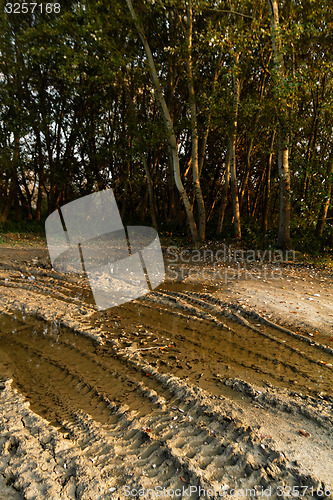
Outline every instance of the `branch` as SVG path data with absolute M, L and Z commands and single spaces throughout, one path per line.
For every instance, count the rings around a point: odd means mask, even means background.
M 219 9 L 207 8 L 207 10 L 211 11 L 224 13 L 233 14 L 243 17 L 251 19 L 254 19 L 254 17 L 249 15 L 234 11 L 230 10 L 223 10 Z

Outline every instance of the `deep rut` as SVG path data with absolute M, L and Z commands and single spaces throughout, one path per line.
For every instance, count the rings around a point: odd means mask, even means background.
M 333 422 L 332 417 L 333 358 L 331 350 L 286 329 L 280 329 L 247 315 L 245 311 L 228 307 L 211 294 L 195 292 L 174 292 L 161 289 L 141 299 L 104 313 L 90 312 L 90 321 L 101 333 L 101 344 L 61 325 L 61 320 L 53 325 L 30 318 L 1 316 L 0 350 L 3 365 L 15 384 L 31 403 L 31 408 L 65 432 L 109 486 L 114 486 L 118 498 L 124 498 L 123 487 L 150 488 L 161 486 L 170 490 L 194 487 L 225 489 L 256 488 L 257 493 L 268 487 L 272 488 L 272 498 L 277 498 L 277 486 L 312 485 L 323 486 L 322 481 L 305 472 L 278 449 L 271 437 L 262 437 L 260 429 L 247 425 L 245 415 L 246 405 L 273 412 L 299 413 L 302 420 L 329 430 Z M 78 296 L 76 286 L 57 281 L 56 299 L 91 309 L 89 292 Z M 36 296 L 50 293 L 41 281 L 37 288 L 25 284 Z M 273 386 L 282 392 L 273 397 L 270 390 Z M 115 498 L 106 492 L 101 498 Z M 20 277 L 12 287 L 20 286 Z M 199 497 L 193 490 L 191 498 Z

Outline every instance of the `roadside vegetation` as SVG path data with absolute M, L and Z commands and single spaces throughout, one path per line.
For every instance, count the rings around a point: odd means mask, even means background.
M 225 1 L 180 0 L 85 2 L 62 1 L 60 12 L 5 13 L 0 20 L 0 231 L 37 231 L 49 213 L 66 203 L 97 190 L 113 188 L 123 221 L 152 223 L 162 234 L 183 235 L 193 242 L 232 237 L 251 246 L 289 248 L 316 254 L 333 251 L 332 177 L 333 173 L 332 134 L 332 42 L 333 10 L 329 0 L 296 2 L 271 0 L 229 2 Z

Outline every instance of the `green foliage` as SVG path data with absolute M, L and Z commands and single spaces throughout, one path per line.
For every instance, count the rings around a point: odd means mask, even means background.
M 146 175 L 142 162 L 143 154 L 150 168 L 158 222 L 162 231 L 181 238 L 177 228 L 184 232 L 184 213 L 170 170 L 170 154 L 167 134 L 156 100 L 143 49 L 125 2 L 102 0 L 77 2 L 66 0 L 61 3 L 61 14 L 2 15 L 0 21 L 0 216 L 4 215 L 6 202 L 10 200 L 13 214 L 19 206 L 23 215 L 37 217 L 37 203 L 39 184 L 45 214 L 60 205 L 98 189 L 112 187 L 125 219 L 136 221 L 142 216 L 150 222 Z M 286 68 L 286 79 L 276 83 L 271 51 L 270 24 L 265 0 L 229 3 L 210 0 L 193 0 L 193 62 L 200 151 L 202 162 L 201 182 L 207 213 L 213 212 L 207 227 L 209 239 L 215 235 L 233 113 L 232 77 L 237 75 L 241 83 L 236 151 L 239 188 L 248 176 L 241 213 L 245 225 L 243 235 L 245 244 L 265 248 L 275 244 L 278 212 L 277 146 L 273 145 L 269 218 L 275 224 L 266 234 L 260 230 L 267 186 L 267 164 L 273 130 L 277 128 L 277 114 L 283 106 L 290 133 L 293 220 L 291 229 L 295 247 L 318 252 L 329 245 L 329 228 L 320 243 L 313 235 L 320 208 L 327 195 L 327 168 L 332 150 L 333 104 L 332 79 L 332 5 L 328 0 L 319 1 L 279 2 L 281 46 Z M 135 7 L 145 29 L 177 136 L 182 179 L 192 203 L 195 199 L 192 190 L 190 117 L 186 71 L 186 2 L 182 0 L 137 0 Z M 226 215 L 222 237 L 232 237 L 231 210 Z M 15 160 L 15 143 L 19 139 L 19 158 Z M 252 147 L 247 173 L 247 155 L 250 142 Z M 204 140 L 207 127 L 209 131 L 206 146 Z M 17 181 L 21 192 L 13 191 Z
M 45 230 L 44 221 L 35 221 L 37 220 L 29 221 L 20 221 L 8 219 L 5 223 L 0 223 L 0 234 L 6 235 L 8 233 L 13 233 L 22 235 L 29 234 L 33 234 L 43 236 L 45 235 Z

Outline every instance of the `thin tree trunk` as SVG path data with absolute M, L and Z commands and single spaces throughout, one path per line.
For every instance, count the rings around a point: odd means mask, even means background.
M 40 221 L 41 219 L 42 202 L 43 196 L 43 188 L 44 170 L 43 165 L 39 165 L 38 178 L 38 189 L 37 194 L 36 213 L 36 217 L 37 221 Z
M 253 144 L 254 141 L 252 136 L 251 138 L 248 145 L 246 157 L 246 163 L 245 174 L 242 181 L 240 191 L 239 200 L 240 206 L 242 206 L 243 200 L 247 186 L 249 177 L 250 175 L 250 161 L 252 152 Z
M 276 133 L 275 129 L 272 134 L 269 155 L 268 153 L 267 169 L 266 184 L 265 195 L 263 215 L 262 226 L 263 231 L 267 232 L 268 224 L 268 217 L 270 201 L 271 189 L 271 173 L 272 169 L 273 151 L 274 144 Z
M 21 177 L 21 181 L 24 187 L 25 195 L 23 192 L 19 183 L 18 181 L 17 184 L 17 189 L 18 199 L 20 200 L 21 204 L 23 207 L 28 216 L 28 220 L 32 220 L 32 197 L 34 192 L 34 188 L 32 192 L 33 193 L 30 193 L 28 183 L 23 169 L 20 170 Z
M 195 93 L 194 89 L 193 74 L 192 49 L 192 41 L 193 19 L 192 4 L 191 0 L 187 0 L 187 47 L 188 51 L 187 58 L 187 73 L 189 98 L 191 113 L 191 124 L 192 146 L 192 161 L 193 183 L 198 207 L 199 227 L 199 237 L 201 241 L 205 241 L 205 230 L 206 220 L 205 207 L 200 183 L 199 176 L 199 164 L 198 141 L 198 130 L 197 117 Z
M 289 159 L 289 154 L 288 141 L 286 137 L 281 124 L 279 124 L 279 141 L 278 162 L 279 180 L 280 202 L 279 222 L 278 245 L 285 249 L 291 248 L 290 227 L 290 216 L 291 212 L 290 193 L 290 182 Z
M 193 213 L 188 196 L 185 190 L 181 179 L 179 158 L 176 138 L 171 117 L 165 100 L 157 73 L 153 56 L 143 28 L 134 10 L 131 0 L 125 0 L 128 6 L 133 20 L 144 48 L 148 61 L 149 68 L 151 76 L 155 89 L 156 99 L 160 106 L 168 136 L 168 140 L 171 152 L 173 172 L 176 186 L 180 194 L 183 201 L 192 237 L 194 241 L 199 241 L 199 236 Z
M 328 168 L 327 183 L 326 181 L 325 196 L 324 201 L 321 206 L 316 227 L 316 233 L 315 233 L 317 237 L 322 237 L 324 229 L 326 222 L 328 210 L 331 200 L 332 193 L 333 175 L 333 152 L 331 155 L 330 163 Z
M 168 185 L 168 195 L 167 206 L 168 208 L 166 212 L 168 222 L 174 221 L 177 217 L 176 202 L 176 191 L 175 182 L 173 174 L 172 160 L 170 147 L 169 150 L 169 155 L 167 159 L 168 165 L 167 173 Z
M 279 227 L 277 244 L 281 247 L 285 249 L 291 248 L 290 227 L 291 202 L 290 195 L 290 181 L 289 158 L 289 137 L 287 127 L 287 116 L 288 110 L 284 95 L 280 96 L 281 88 L 283 88 L 283 84 L 286 80 L 283 54 L 281 48 L 278 5 L 277 0 L 267 0 L 270 17 L 272 46 L 275 66 L 274 73 L 274 84 L 280 97 L 279 104 L 278 118 L 279 122 L 278 159 L 279 182 L 280 196 Z
M 32 213 L 31 198 L 25 197 L 23 193 L 19 183 L 17 181 L 17 190 L 18 198 L 20 201 L 22 208 L 23 206 L 24 211 L 27 216 L 28 220 L 32 220 L 33 218 Z
M 39 222 L 41 218 L 42 198 L 43 194 L 44 174 L 44 163 L 41 143 L 40 134 L 39 130 L 35 130 L 36 135 L 37 149 L 37 158 L 38 188 L 37 194 L 36 213 L 36 218 Z
M 231 145 L 229 144 L 226 157 L 226 164 L 225 177 L 222 192 L 222 198 L 219 213 L 217 229 L 217 235 L 220 235 L 222 231 L 224 219 L 225 211 L 227 204 L 228 193 L 230 181 L 230 149 Z
M 234 234 L 236 238 L 241 238 L 240 208 L 239 205 L 238 189 L 236 165 L 236 142 L 237 132 L 238 110 L 240 98 L 240 82 L 238 76 L 234 73 L 238 70 L 236 68 L 233 75 L 233 119 L 231 136 L 230 153 L 230 180 L 232 199 L 233 212 L 234 230 Z M 239 58 L 239 54 L 237 54 L 235 58 L 235 66 L 237 65 Z

